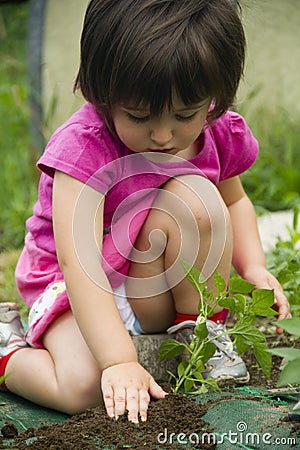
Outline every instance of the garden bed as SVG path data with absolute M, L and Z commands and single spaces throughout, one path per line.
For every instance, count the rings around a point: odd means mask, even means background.
M 83 414 L 70 417 L 58 414 L 23 401 L 18 404 L 19 399 L 9 394 L 0 394 L 0 405 L 3 399 L 0 415 L 0 422 L 2 434 L 0 438 L 0 449 L 14 448 L 22 450 L 26 449 L 47 450 L 120 449 L 152 450 L 161 448 L 180 449 L 184 448 L 199 449 L 207 449 L 270 448 L 271 440 L 274 448 L 300 448 L 300 422 L 289 421 L 288 412 L 295 403 L 297 397 L 271 397 L 267 390 L 275 387 L 279 376 L 281 359 L 273 356 L 273 365 L 271 379 L 267 379 L 257 367 L 252 352 L 243 355 L 252 379 L 247 386 L 221 386 L 221 393 L 213 392 L 194 398 L 179 394 L 170 393 L 166 399 L 150 402 L 148 422 L 136 424 L 129 423 L 126 416 L 121 417 L 116 421 L 109 418 L 101 407 L 88 410 Z M 32 420 L 26 423 L 26 412 L 33 408 L 44 420 L 45 424 Z M 287 336 L 269 336 L 270 342 L 276 340 L 279 346 L 286 345 Z M 7 401 L 10 396 L 15 402 L 15 409 Z M 289 344 L 299 347 L 299 340 Z

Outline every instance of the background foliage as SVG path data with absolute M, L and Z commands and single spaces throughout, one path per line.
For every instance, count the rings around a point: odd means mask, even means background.
M 36 155 L 31 145 L 29 126 L 30 113 L 27 100 L 28 95 L 26 53 L 28 1 L 19 5 L 0 5 L 0 136 L 1 167 L 0 188 L 0 251 L 21 246 L 23 242 L 25 230 L 24 224 L 26 219 L 31 213 L 33 203 L 36 197 L 36 186 L 37 174 L 35 166 Z

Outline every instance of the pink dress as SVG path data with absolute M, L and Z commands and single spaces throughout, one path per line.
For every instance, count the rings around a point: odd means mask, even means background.
M 238 175 L 247 170 L 255 161 L 258 151 L 258 144 L 242 117 L 234 112 L 227 112 L 211 126 L 206 126 L 197 143 L 199 151 L 195 157 L 188 161 L 183 160 L 169 161 L 168 157 L 153 161 L 142 154 L 136 154 L 110 134 L 99 115 L 91 104 L 87 103 L 54 133 L 37 165 L 42 172 L 39 185 L 38 200 L 34 206 L 33 215 L 26 222 L 28 232 L 25 239 L 25 245 L 16 269 L 16 280 L 18 288 L 25 302 L 31 307 L 36 302 L 49 286 L 56 286 L 58 290 L 55 301 L 37 320 L 31 332 L 30 344 L 38 347 L 42 347 L 40 339 L 46 329 L 56 316 L 69 307 L 69 300 L 63 283 L 64 279 L 57 260 L 52 223 L 52 189 L 55 170 L 61 171 L 94 188 L 106 196 L 104 214 L 103 267 L 113 288 L 120 286 L 123 282 L 130 265 L 128 258 L 130 251 L 151 207 L 158 188 L 171 178 L 183 174 L 196 174 L 206 177 L 216 185 L 221 181 Z

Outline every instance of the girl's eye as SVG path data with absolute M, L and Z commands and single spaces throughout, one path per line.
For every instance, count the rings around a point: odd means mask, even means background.
M 196 116 L 197 112 L 194 113 L 188 116 L 183 116 L 176 114 L 176 120 L 184 122 L 190 121 Z
M 130 113 L 126 112 L 127 117 L 132 121 L 139 124 L 144 123 L 148 121 L 150 117 L 149 115 L 141 117 L 135 116 Z

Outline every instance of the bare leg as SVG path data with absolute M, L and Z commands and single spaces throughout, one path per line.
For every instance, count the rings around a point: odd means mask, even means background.
M 73 315 L 68 311 L 56 319 L 46 332 L 43 341 L 45 349 L 24 348 L 18 351 L 9 360 L 6 370 L 7 377 L 6 384 L 10 391 L 27 399 L 43 406 L 71 414 L 82 412 L 87 408 L 96 406 L 101 403 L 100 378 L 100 371 L 81 335 Z
M 179 177 L 168 182 L 159 194 L 147 219 L 137 239 L 135 246 L 140 252 L 147 252 L 148 256 L 152 254 L 153 258 L 151 262 L 132 262 L 127 283 L 127 294 L 132 307 L 143 329 L 149 332 L 158 332 L 164 330 L 173 323 L 175 311 L 186 314 L 197 314 L 199 297 L 196 291 L 188 280 L 184 276 L 184 272 L 181 266 L 181 259 L 198 268 L 205 276 L 210 290 L 214 290 L 213 275 L 216 269 L 227 281 L 229 277 L 232 255 L 232 237 L 230 220 L 228 211 L 220 195 L 216 189 L 209 181 L 194 175 Z

